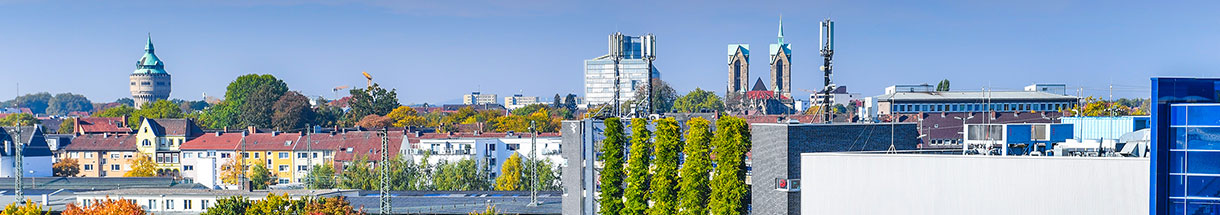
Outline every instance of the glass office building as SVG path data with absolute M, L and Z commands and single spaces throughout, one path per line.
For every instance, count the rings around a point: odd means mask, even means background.
M 636 90 L 647 84 L 649 71 L 648 62 L 643 58 L 641 37 L 623 35 L 610 38 L 610 43 L 618 43 L 624 58 L 618 63 L 619 73 L 619 94 L 620 102 L 633 101 Z M 614 95 L 615 65 L 610 53 L 593 59 L 585 60 L 584 74 L 585 100 L 588 105 L 592 106 L 611 103 Z M 654 64 L 651 70 L 654 80 L 662 77 Z
M 1220 214 L 1220 96 L 1220 79 L 1180 78 L 1152 78 L 1152 131 L 1150 197 L 1150 214 Z

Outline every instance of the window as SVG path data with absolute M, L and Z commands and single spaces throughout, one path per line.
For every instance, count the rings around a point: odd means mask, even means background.
M 193 169 L 193 165 L 184 165 L 183 168 L 183 170 L 188 171 L 194 170 Z
M 84 166 L 83 164 L 83 169 L 87 171 L 89 171 L 93 170 L 93 165 L 89 164 L 85 164 Z
M 259 154 L 261 153 L 253 153 L 254 158 L 259 158 Z
M 230 157 L 230 153 L 221 153 L 221 158 L 228 158 Z M 214 152 L 209 152 L 209 154 L 211 154 Z
M 148 208 L 151 209 L 157 209 L 157 201 L 152 199 L 151 199 L 149 200 L 148 201 Z
M 209 206 L 209 200 L 203 199 L 205 200 L 201 200 L 201 205 L 200 203 L 201 209 L 207 209 Z
M 183 200 L 183 209 L 188 210 L 190 210 L 192 206 L 192 201 L 190 200 Z
M 117 164 L 112 164 L 111 166 L 111 170 L 113 171 L 117 171 L 121 170 L 121 165 Z
M 185 153 L 183 154 L 184 158 L 192 158 L 194 154 L 195 153 Z
M 241 155 L 242 158 L 245 159 L 250 157 L 249 153 L 245 152 L 242 152 Z
M 79 153 L 77 152 L 72 152 L 68 154 L 71 156 L 69 157 L 74 158 L 79 158 Z
M 319 155 L 317 152 L 313 152 L 312 155 L 313 158 L 318 158 L 318 154 Z M 327 151 L 327 155 L 329 156 L 329 151 Z
M 281 159 L 285 159 L 290 158 L 290 153 L 286 152 L 280 152 L 279 151 L 278 156 Z
M 298 165 L 297 168 L 298 166 L 297 170 L 300 171 L 306 171 L 308 170 L 308 166 L 304 165 Z
M 141 82 L 141 85 L 147 86 L 152 84 L 149 82 Z
M 90 153 L 88 152 L 83 154 L 86 155 L 83 157 L 88 158 L 93 158 L 94 153 Z
M 297 153 L 297 158 L 307 158 L 309 157 L 308 153 Z
M 283 178 L 279 179 L 278 178 L 278 183 L 283 184 L 289 183 L 291 182 L 287 179 L 281 179 Z
M 289 171 L 289 165 L 279 165 L 278 168 L 280 172 L 285 172 Z
M 133 158 L 134 156 L 135 155 L 131 152 L 124 152 L 123 156 L 125 157 L 123 158 Z
M 147 147 L 152 146 L 151 141 L 150 141 L 146 139 L 142 141 L 141 145 Z M 147 132 L 147 129 L 144 130 Z
M 120 154 L 116 152 L 110 152 L 112 153 L 108 153 L 110 154 L 110 158 L 115 159 L 119 158 L 120 156 Z
M 165 203 L 166 209 L 174 209 L 174 200 L 164 200 L 166 201 Z

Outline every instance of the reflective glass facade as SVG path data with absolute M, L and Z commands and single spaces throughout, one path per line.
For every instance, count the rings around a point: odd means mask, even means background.
M 1150 194 L 1150 214 L 1220 214 L 1220 96 L 1220 79 L 1174 78 L 1152 78 L 1152 140 Z

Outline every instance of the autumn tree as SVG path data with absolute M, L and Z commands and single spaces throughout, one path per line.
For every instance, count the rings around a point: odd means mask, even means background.
M 59 127 L 57 131 L 57 133 L 62 134 L 71 134 L 75 133 L 75 118 L 64 118 L 61 122 Z
M 745 168 L 744 161 L 746 152 L 751 147 L 749 130 L 745 120 L 730 116 L 726 116 L 717 120 L 717 127 L 713 142 L 713 154 L 715 161 L 714 173 L 711 182 L 711 191 L 709 201 L 711 214 L 733 215 L 746 213 L 744 205 L 748 192 L 745 182 Z
M 306 177 L 306 187 L 309 189 L 332 189 L 336 186 L 335 177 L 335 171 L 332 164 L 328 162 L 320 165 L 315 165 L 309 172 Z
M 623 197 L 623 165 L 625 141 L 622 122 L 619 118 L 608 118 L 603 121 L 605 128 L 602 135 L 606 137 L 602 142 L 599 159 L 603 164 L 603 169 L 600 173 L 599 179 L 601 191 L 599 195 L 599 213 L 609 215 L 618 214 L 623 210 L 624 204 L 622 199 Z
M 656 120 L 656 139 L 654 151 L 653 172 L 649 187 L 651 191 L 649 197 L 654 204 L 647 209 L 648 215 L 671 215 L 677 212 L 678 199 L 677 195 L 679 151 L 681 146 L 681 129 L 677 121 L 672 118 L 664 118 Z
M 273 113 L 271 119 L 273 127 L 285 130 L 293 130 L 304 129 L 315 117 L 315 113 L 311 107 L 308 98 L 295 91 L 290 91 L 279 97 L 272 107 Z
M 560 183 L 558 179 L 560 176 L 555 174 L 562 172 L 556 169 L 551 161 L 545 158 L 539 158 L 537 159 L 524 159 L 523 162 L 525 165 L 522 178 L 525 180 L 529 180 L 525 183 L 533 184 L 532 180 L 537 180 L 538 190 L 560 190 Z M 528 189 L 528 187 L 524 187 L 523 189 Z M 537 173 L 534 172 L 536 167 Z
M 40 122 L 37 118 L 29 114 L 21 113 L 16 114 L 11 114 L 4 117 L 0 119 L 0 126 L 12 126 L 16 125 L 27 126 L 31 126 Z
M 709 121 L 700 117 L 696 117 L 687 121 L 686 142 L 682 148 L 685 160 L 682 165 L 681 172 L 681 178 L 679 194 L 678 213 L 685 215 L 706 215 L 708 212 L 709 181 L 711 166 L 709 151 L 709 146 L 711 143 L 712 134 L 709 130 Z
M 425 125 L 426 121 L 424 117 L 419 116 L 418 112 L 415 109 L 408 106 L 400 106 L 400 107 L 393 109 L 386 117 L 393 121 L 392 126 L 397 127 L 421 127 Z
M 308 202 L 304 209 L 304 213 L 312 215 L 360 215 L 364 213 L 355 209 L 342 195 L 338 197 L 324 197 Z
M 69 203 L 62 212 L 63 215 L 92 215 L 96 214 L 119 215 L 141 215 L 146 214 L 142 207 L 134 202 L 133 200 L 119 199 L 111 199 L 109 197 L 99 202 L 93 203 L 83 207 L 79 206 L 74 203 Z
M 263 199 L 255 201 L 248 207 L 246 209 L 246 214 L 268 215 L 275 214 L 299 214 L 305 211 L 306 206 L 306 202 L 302 200 L 294 200 L 289 197 L 287 193 L 284 193 L 280 195 L 276 195 L 273 193 L 268 193 Z
M 141 153 L 137 153 L 137 157 L 132 161 L 131 170 L 125 173 L 123 177 L 152 177 L 157 175 L 156 166 L 151 157 Z
M 59 177 L 69 177 L 76 176 L 79 172 L 79 167 L 78 163 L 76 159 L 68 158 L 63 158 L 53 164 L 53 172 L 54 176 Z
M 243 180 L 242 175 L 245 168 L 241 166 L 240 162 L 238 160 L 237 156 L 232 156 L 226 163 L 222 164 L 221 169 L 221 176 L 220 178 L 223 183 L 233 185 L 241 185 L 241 181 Z
M 502 164 L 501 173 L 495 180 L 495 190 L 505 191 L 520 190 L 523 188 L 522 184 L 522 164 L 520 155 L 515 152 Z
M 631 142 L 627 164 L 627 176 L 624 195 L 624 210 L 620 214 L 629 215 L 633 215 L 644 214 L 648 206 L 649 181 L 650 179 L 649 167 L 651 156 L 652 145 L 651 140 L 652 134 L 648 129 L 649 122 L 645 119 L 641 118 L 634 118 L 631 122 L 632 131 L 630 143 Z
M 372 114 L 366 116 L 356 123 L 356 127 L 357 126 L 368 128 L 378 128 L 392 126 L 393 120 L 389 118 L 378 115 Z
M 266 189 L 270 185 L 275 184 L 276 181 L 272 179 L 271 173 L 266 166 L 264 162 L 258 162 L 251 168 L 249 179 L 253 184 L 253 189 Z
M 487 205 L 484 211 L 475 211 L 467 214 L 472 215 L 495 215 L 500 214 L 494 205 Z
M 35 215 L 50 214 L 49 211 L 44 212 L 40 204 L 36 203 L 29 199 L 26 199 L 23 205 L 17 205 L 17 202 L 10 203 L 5 207 L 3 211 L 0 211 L 0 214 L 9 215 Z

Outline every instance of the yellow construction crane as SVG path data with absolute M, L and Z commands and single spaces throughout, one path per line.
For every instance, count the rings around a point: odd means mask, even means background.
M 372 78 L 370 74 L 365 71 L 362 71 L 363 74 L 366 78 L 368 82 L 368 86 L 371 87 L 372 85 Z

